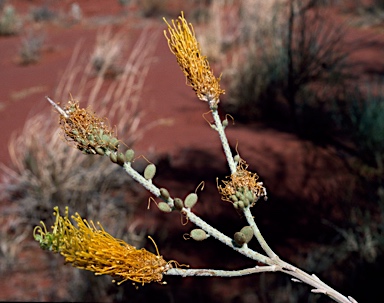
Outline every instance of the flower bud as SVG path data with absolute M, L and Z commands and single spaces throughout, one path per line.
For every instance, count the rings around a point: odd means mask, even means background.
M 163 188 L 160 188 L 160 194 L 162 197 L 163 198 L 167 201 L 170 197 L 170 195 L 167 189 Z
M 172 211 L 171 207 L 165 202 L 159 202 L 157 205 L 159 209 L 163 212 L 164 212 L 168 213 Z
M 117 163 L 117 155 L 113 152 L 111 152 L 110 155 L 110 159 L 113 163 Z
M 200 229 L 193 229 L 190 233 L 190 237 L 195 240 L 197 241 L 201 241 L 205 240 L 208 236 L 204 230 Z
M 174 198 L 174 206 L 176 210 L 181 211 L 183 207 L 184 207 L 183 202 L 180 198 Z
M 246 236 L 241 232 L 236 232 L 234 235 L 234 241 L 237 245 L 241 247 L 245 242 L 246 244 Z
M 245 226 L 239 231 L 245 235 L 245 243 L 249 243 L 251 240 L 253 236 L 254 235 L 253 230 L 251 226 Z
M 132 149 L 128 149 L 125 154 L 126 161 L 128 162 L 132 162 L 132 161 L 134 157 L 134 151 Z
M 192 208 L 196 203 L 198 199 L 198 198 L 197 194 L 193 193 L 191 193 L 185 198 L 184 203 L 185 207 L 188 208 Z
M 125 161 L 125 157 L 123 153 L 119 152 L 117 155 L 117 163 L 122 166 L 124 165 Z
M 96 147 L 95 149 L 96 153 L 103 156 L 104 155 L 104 151 L 103 148 L 99 147 Z
M 144 178 L 148 180 L 152 179 L 155 175 L 156 171 L 156 167 L 155 165 L 151 163 L 152 164 L 147 165 L 147 166 L 144 171 Z

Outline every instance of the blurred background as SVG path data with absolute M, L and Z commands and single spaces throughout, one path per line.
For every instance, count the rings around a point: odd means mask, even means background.
M 185 79 L 162 33 L 167 28 L 162 18 L 175 19 L 184 11 L 186 19 L 194 25 L 197 39 L 226 92 L 220 103 L 220 115 L 234 121 L 226 129 L 232 149 L 248 162 L 250 170 L 258 173 L 268 192 L 269 201 L 259 201 L 252 211 L 265 239 L 281 258 L 320 278 L 345 295 L 350 295 L 360 302 L 383 302 L 384 261 L 384 1 L 330 0 L 184 0 L 81 0 L 2 0 L 0 6 L 0 301 L 191 302 L 265 303 L 284 302 L 333 302 L 327 297 L 311 293 L 308 286 L 295 283 L 283 274 L 267 273 L 238 278 L 186 278 L 165 276 L 166 285 L 154 284 L 136 287 L 127 282 L 118 287 L 109 276 L 100 276 L 65 265 L 62 257 L 40 249 L 32 236 L 32 230 L 42 219 L 49 227 L 53 222 L 53 207 L 57 205 L 63 211 L 65 206 L 89 220 L 100 221 L 109 233 L 134 245 L 156 252 L 148 234 L 154 238 L 163 257 L 195 268 L 242 269 L 256 265 L 213 239 L 197 242 L 182 239 L 193 227 L 191 223 L 184 225 L 179 213 L 163 214 L 153 204 L 147 209 L 150 195 L 131 180 L 121 168 L 98 156 L 83 155 L 61 136 L 57 115 L 47 102 L 45 96 L 64 106 L 72 98 L 109 120 L 122 143 L 120 149 L 133 148 L 138 156 L 143 155 L 157 166 L 156 185 L 167 188 L 172 196 L 184 198 L 204 180 L 205 186 L 194 209 L 206 221 L 230 236 L 247 224 L 245 219 L 227 203 L 220 200 L 216 187 L 216 178 L 224 179 L 229 173 L 217 134 L 209 126 L 208 105 L 196 98 L 191 88 L 185 85 Z M 144 157 L 138 157 L 132 165 L 141 173 L 147 163 Z M 256 242 L 249 246 L 261 252 Z

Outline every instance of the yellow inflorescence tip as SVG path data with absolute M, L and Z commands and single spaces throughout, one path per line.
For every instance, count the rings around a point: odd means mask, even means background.
M 194 30 L 192 24 L 188 24 L 182 12 L 177 20 L 172 20 L 171 24 L 164 19 L 168 27 L 169 38 L 165 29 L 164 33 L 171 51 L 176 57 L 178 63 L 186 77 L 188 86 L 189 84 L 196 93 L 199 99 L 214 104 L 218 104 L 220 94 L 225 93 L 220 87 L 220 78 L 215 78 L 206 57 L 202 56 L 200 46 L 196 39 Z
M 72 218 L 77 226 L 74 226 L 68 216 L 68 211 L 65 216 L 60 216 L 58 208 L 55 208 L 55 212 L 56 220 L 51 233 L 47 232 L 45 225 L 35 227 L 34 232 L 34 239 L 39 242 L 42 248 L 52 250 L 61 254 L 65 258 L 65 262 L 71 264 L 75 267 L 91 271 L 98 275 L 104 275 L 106 274 L 119 279 L 118 285 L 128 280 L 141 284 L 162 281 L 163 273 L 171 267 L 158 253 L 154 254 L 144 249 L 138 249 L 122 240 L 115 238 L 105 231 L 99 222 L 97 228 L 94 223 L 81 218 L 77 212 Z

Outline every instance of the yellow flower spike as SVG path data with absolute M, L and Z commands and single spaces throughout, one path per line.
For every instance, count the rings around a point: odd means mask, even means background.
M 80 108 L 78 101 L 70 100 L 64 109 L 66 115 L 60 114 L 60 124 L 66 138 L 67 139 L 74 142 L 77 148 L 88 154 L 98 154 L 103 153 L 107 150 L 116 151 L 118 147 L 119 141 L 118 139 L 114 137 L 114 132 L 109 128 L 109 124 L 105 118 L 101 118 L 97 116 L 89 109 Z M 102 151 L 100 153 L 96 150 Z
M 91 271 L 98 275 L 102 275 L 106 274 L 120 279 L 118 285 L 128 280 L 139 283 L 161 282 L 164 272 L 171 268 L 171 264 L 166 262 L 158 252 L 156 255 L 144 249 L 137 249 L 133 246 L 126 243 L 122 240 L 117 239 L 107 233 L 98 222 L 98 229 L 93 222 L 82 219 L 78 213 L 71 217 L 76 222 L 77 228 L 72 224 L 68 217 L 68 211 L 64 217 L 60 216 L 57 208 L 55 208 L 56 221 L 52 233 L 47 233 L 44 223 L 42 223 L 43 227 L 37 226 L 34 230 L 34 236 L 36 240 L 40 242 L 41 247 L 47 249 L 48 244 L 53 243 L 52 247 L 54 252 L 59 252 L 65 259 L 65 263 L 70 263 L 75 267 Z
M 236 172 L 231 175 L 228 180 L 223 180 L 222 182 L 225 186 L 218 185 L 217 187 L 223 201 L 227 201 L 233 203 L 235 208 L 242 208 L 254 205 L 258 198 L 262 196 L 266 199 L 267 195 L 266 190 L 262 182 L 257 182 L 258 178 L 258 174 L 247 171 L 248 166 L 244 160 L 240 159 L 238 163 Z
M 42 226 L 36 226 L 33 231 L 33 235 L 35 240 L 39 242 L 41 249 L 57 252 L 59 251 L 61 234 L 60 233 L 63 229 L 63 217 L 59 216 L 59 211 L 57 205 L 54 209 L 54 216 L 56 216 L 55 224 L 52 227 L 53 230 L 52 233 L 48 232 L 46 226 L 44 222 L 40 222 Z M 68 216 L 68 208 L 66 208 L 66 216 Z
M 165 18 L 163 18 L 167 25 L 170 37 L 168 38 L 166 29 L 164 33 L 171 51 L 176 57 L 178 63 L 185 75 L 187 80 L 187 84 L 193 88 L 199 99 L 216 105 L 219 101 L 219 96 L 225 92 L 220 87 L 220 78 L 215 78 L 206 57 L 201 55 L 201 51 L 200 46 L 196 39 L 194 30 L 192 24 L 188 24 L 182 12 L 177 21 L 172 20 L 172 25 L 167 22 Z

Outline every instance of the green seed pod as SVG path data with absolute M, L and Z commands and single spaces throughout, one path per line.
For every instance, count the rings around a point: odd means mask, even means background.
M 117 155 L 115 153 L 111 152 L 110 155 L 110 159 L 113 163 L 117 163 Z
M 122 166 L 124 165 L 125 161 L 125 157 L 123 153 L 119 152 L 117 155 L 117 163 Z
M 192 208 L 196 203 L 198 199 L 198 198 L 197 194 L 193 193 L 191 193 L 185 198 L 184 203 L 185 207 L 188 208 Z
M 242 246 L 243 246 L 244 243 L 246 243 L 246 236 L 241 232 L 236 232 L 234 235 L 234 241 L 237 245 Z
M 244 202 L 242 201 L 241 201 L 237 202 L 237 204 L 239 209 L 244 209 L 245 205 L 244 207 Z
M 132 161 L 134 157 L 134 151 L 132 149 L 128 149 L 125 154 L 126 161 L 128 162 L 132 162 Z
M 190 237 L 195 240 L 197 241 L 201 241 L 205 240 L 208 236 L 204 230 L 200 229 L 193 229 L 190 233 Z
M 251 226 L 245 226 L 239 231 L 245 235 L 245 243 L 249 243 L 252 238 L 254 234 Z
M 228 119 L 224 119 L 222 122 L 222 124 L 224 128 L 228 126 Z
M 144 171 L 144 175 L 145 179 L 149 180 L 153 178 L 155 175 L 156 171 L 156 167 L 155 165 L 151 163 L 152 164 L 147 165 L 147 166 Z
M 168 213 L 172 211 L 171 207 L 165 202 L 159 202 L 157 206 L 158 206 L 159 209 L 163 212 L 164 212 Z
M 231 195 L 230 198 L 233 202 L 237 202 L 238 200 L 239 199 L 235 196 L 237 195 Z
M 170 197 L 170 195 L 167 189 L 163 188 L 160 188 L 160 195 L 165 199 L 163 200 L 168 200 Z
M 235 209 L 239 209 L 239 202 L 234 202 L 233 205 Z
M 174 206 L 176 210 L 181 211 L 184 206 L 183 203 L 182 199 L 178 198 L 174 198 Z
M 95 149 L 96 153 L 103 156 L 104 154 L 104 150 L 100 147 L 96 147 Z

